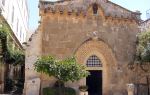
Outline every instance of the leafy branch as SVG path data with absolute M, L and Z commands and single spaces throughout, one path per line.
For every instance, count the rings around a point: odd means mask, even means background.
M 23 52 L 17 50 L 13 50 L 9 48 L 8 47 L 8 41 L 7 41 L 9 29 L 5 26 L 7 25 L 3 25 L 0 29 L 0 40 L 2 47 L 2 52 L 3 58 L 5 62 L 5 63 L 17 65 L 18 64 L 23 64 L 25 61 L 25 54 L 24 56 Z
M 37 62 L 33 65 L 35 65 L 35 69 L 37 72 L 41 72 L 46 74 L 50 76 L 53 76 L 59 80 L 59 81 L 64 82 L 71 81 L 73 82 L 79 80 L 84 77 L 88 76 L 89 74 L 88 70 L 87 72 L 85 66 L 82 65 L 77 63 L 75 59 L 76 58 L 68 58 L 64 60 L 59 60 L 61 61 L 56 60 L 54 57 L 50 56 L 46 57 L 42 57 L 37 60 Z
M 139 34 L 138 34 L 137 38 L 138 36 L 138 40 L 137 49 L 136 56 L 137 60 L 144 62 L 150 62 L 150 31 L 146 31 L 148 32 L 142 32 Z

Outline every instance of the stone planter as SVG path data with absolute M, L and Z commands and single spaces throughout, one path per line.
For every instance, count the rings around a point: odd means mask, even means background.
M 88 95 L 88 92 L 87 91 L 83 92 L 81 91 L 80 90 L 79 95 Z

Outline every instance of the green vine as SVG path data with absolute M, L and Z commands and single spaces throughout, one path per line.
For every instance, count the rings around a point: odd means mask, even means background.
M 9 49 L 3 54 L 4 60 L 5 62 L 9 64 L 17 65 L 20 64 L 24 64 L 25 60 L 25 56 L 22 52 L 14 50 L 15 51 L 13 51 Z
M 22 51 L 17 50 L 13 50 L 9 48 L 8 47 L 8 43 L 7 39 L 9 30 L 6 26 L 7 25 L 3 25 L 0 29 L 0 39 L 2 47 L 2 53 L 4 62 L 8 64 L 18 65 L 19 64 L 24 64 L 25 60 L 25 56 L 24 53 L 20 52 Z
M 6 28 L 2 27 L 1 29 L 0 27 L 0 39 L 2 46 L 2 53 L 6 52 L 7 50 L 7 32 Z

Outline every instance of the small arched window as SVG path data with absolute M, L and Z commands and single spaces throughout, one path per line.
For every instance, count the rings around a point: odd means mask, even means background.
M 95 2 L 93 5 L 93 14 L 96 15 L 98 10 L 98 6 Z
M 93 55 L 89 57 L 86 64 L 87 67 L 102 67 L 102 65 L 100 59 L 95 55 Z

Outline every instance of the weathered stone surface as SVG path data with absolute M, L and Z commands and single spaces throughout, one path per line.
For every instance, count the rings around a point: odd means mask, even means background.
M 88 12 L 89 6 L 90 8 L 93 4 L 97 5 L 96 4 L 100 7 L 101 7 L 101 10 L 105 13 L 102 13 L 106 16 L 109 16 L 121 18 L 136 19 L 140 19 L 140 13 L 136 12 L 132 12 L 124 8 L 123 8 L 116 4 L 110 1 L 106 0 L 75 0 L 65 1 L 63 0 L 63 2 L 59 1 L 54 3 L 55 2 L 51 2 L 41 1 L 39 6 L 40 10 L 44 11 L 44 13 L 50 12 L 54 13 L 59 12 L 61 14 L 63 14 L 66 10 L 69 16 L 70 15 L 73 13 L 75 13 L 79 15 L 81 14 L 85 16 L 89 13 Z
M 25 95 L 39 95 L 40 89 L 40 78 L 37 78 L 33 79 L 26 81 L 26 91 Z
M 93 14 L 91 6 L 87 10 L 87 16 L 80 15 L 76 15 L 73 12 L 70 16 L 65 10 L 62 15 L 58 12 L 43 12 L 43 8 L 40 8 L 41 22 L 38 32 L 37 36 L 32 37 L 34 38 L 30 45 L 27 49 L 26 66 L 26 81 L 35 77 L 41 77 L 41 88 L 52 86 L 56 80 L 52 77 L 50 78 L 42 74 L 40 75 L 33 70 L 34 66 L 33 65 L 37 57 L 43 55 L 52 55 L 59 59 L 63 59 L 69 57 L 75 56 L 78 63 L 86 65 L 87 60 L 91 55 L 95 55 L 102 61 L 103 67 L 87 68 L 87 70 L 102 70 L 103 72 L 102 81 L 103 79 L 103 95 L 127 95 L 127 89 L 126 84 L 132 81 L 131 78 L 132 74 L 128 71 L 127 64 L 133 60 L 133 56 L 135 53 L 135 48 L 136 36 L 139 31 L 138 26 L 137 19 L 125 18 L 120 16 L 119 19 L 112 16 L 106 16 L 102 10 L 103 7 L 107 7 L 108 10 L 104 10 L 106 13 L 109 9 L 109 13 L 112 12 L 111 9 L 114 5 L 108 4 L 110 7 L 100 4 L 97 15 Z M 66 85 L 75 88 L 77 91 L 80 84 L 86 85 L 86 80 L 85 78 L 77 82 L 73 83 L 68 82 Z M 128 13 L 132 14 L 132 12 L 128 11 L 117 6 L 116 8 L 117 14 L 121 15 L 125 14 L 120 11 L 122 10 Z M 50 6 L 43 3 L 42 7 Z M 62 4 L 64 3 L 60 3 L 60 5 Z M 105 3 L 107 2 L 102 1 Z M 84 4 L 84 2 L 81 3 Z
M 42 51 L 41 42 L 41 32 L 38 32 L 37 34 L 37 32 L 31 37 L 32 41 L 28 42 L 26 48 L 26 52 L 25 67 L 25 78 L 24 93 L 26 95 L 39 95 L 40 89 L 40 80 L 42 80 L 38 77 L 40 77 L 40 74 L 35 71 L 34 68 L 34 64 L 39 56 L 41 56 L 41 49 Z
M 118 93 L 125 93 L 126 86 L 125 86 L 128 81 L 127 72 L 127 64 L 132 60 L 135 53 L 135 47 L 136 35 L 139 30 L 137 29 L 138 25 L 135 23 L 131 23 L 120 21 L 120 23 L 113 24 L 114 21 L 110 21 L 101 19 L 97 19 L 102 17 L 98 16 L 94 18 L 92 18 L 92 16 L 90 21 L 87 16 L 87 18 L 77 18 L 75 19 L 79 21 L 75 23 L 74 24 L 72 18 L 74 17 L 61 16 L 55 14 L 53 15 L 48 15 L 50 19 L 51 18 L 57 17 L 61 19 L 67 19 L 63 22 L 61 22 L 61 24 L 57 22 L 59 20 L 52 21 L 48 19 L 44 20 L 43 21 L 43 32 L 42 45 L 43 43 L 42 54 L 44 55 L 48 55 L 50 54 L 62 59 L 68 57 L 73 56 L 81 47 L 81 45 L 96 36 L 99 40 L 103 41 L 104 43 L 108 45 L 109 49 L 103 50 L 100 51 L 104 51 L 103 55 L 105 55 L 106 60 L 109 60 L 112 65 L 110 66 L 102 67 L 105 68 L 109 68 L 109 70 L 105 72 L 107 77 L 109 75 L 109 79 L 104 77 L 104 80 L 108 80 L 110 81 L 105 83 L 108 83 L 104 85 L 104 90 L 106 90 L 102 92 L 107 92 L 107 93 L 103 95 L 108 95 L 109 90 L 113 89 L 111 90 L 115 93 L 112 95 L 116 95 L 117 92 Z M 93 51 L 97 51 L 96 48 L 98 46 L 94 46 L 94 44 L 86 48 L 89 53 L 85 56 L 89 56 L 90 52 L 96 53 Z M 121 65 L 121 71 L 120 73 L 117 69 L 118 64 Z M 116 61 L 115 63 L 113 62 L 111 57 L 108 56 L 113 55 Z M 85 63 L 85 59 L 80 56 L 81 60 L 84 60 L 83 62 L 79 62 L 85 64 L 84 61 Z M 110 50 L 111 49 L 113 54 L 107 53 L 109 54 L 105 53 Z M 123 88 L 120 90 L 116 90 L 116 93 L 115 92 L 114 88 Z M 49 40 L 45 41 L 47 36 L 49 37 Z M 62 27 L 64 28 L 60 30 L 58 27 Z M 92 21 L 96 18 L 97 18 L 96 22 L 94 20 L 94 22 Z M 91 23 L 95 23 L 96 27 Z M 101 24 L 106 22 L 106 25 Z M 82 51 L 80 55 L 83 55 Z M 110 89 L 111 85 L 113 87 Z M 52 25 L 56 25 L 55 27 Z M 121 94 L 119 95 L 123 95 L 125 94 Z M 101 56 L 100 59 L 102 60 Z M 94 49 L 90 49 L 93 48 L 94 47 Z M 107 64 L 109 63 L 108 61 Z

